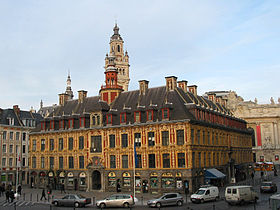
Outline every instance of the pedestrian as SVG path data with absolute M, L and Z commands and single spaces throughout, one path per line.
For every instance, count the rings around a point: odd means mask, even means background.
M 14 201 L 15 197 L 13 189 L 12 190 L 11 189 L 9 194 L 10 200 L 11 203 Z
M 119 183 L 117 183 L 117 192 L 121 192 L 121 188 Z
M 18 194 L 21 195 L 22 188 L 21 185 L 19 185 L 17 191 Z
M 277 170 L 278 169 L 274 168 L 274 176 L 277 176 Z
M 252 172 L 251 175 L 252 181 L 254 178 L 254 172 Z
M 3 194 L 3 189 L 2 191 L 3 188 L 1 184 L 0 189 L 0 196 L 4 195 Z
M 9 202 L 10 198 L 10 193 L 8 189 L 7 189 L 5 194 L 6 196 L 6 202 Z
M 44 197 L 46 201 L 47 200 L 46 196 L 45 189 L 43 188 L 40 200 L 42 200 Z
M 66 193 L 64 183 L 61 183 L 61 194 L 62 192 Z

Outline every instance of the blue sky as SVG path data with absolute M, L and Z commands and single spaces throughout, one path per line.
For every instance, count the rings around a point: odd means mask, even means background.
M 253 100 L 257 98 L 259 103 L 270 103 L 269 99 L 273 96 L 276 103 L 280 93 L 279 79 L 280 75 L 280 6 L 279 1 L 237 0 L 232 1 L 204 0 L 182 0 L 158 1 L 154 0 L 134 1 L 60 0 L 0 0 L 0 86 L 1 90 L 0 99 L 0 108 L 10 108 L 17 103 L 21 109 L 29 110 L 31 106 L 38 110 L 41 98 L 46 106 L 58 103 L 58 94 L 65 91 L 67 75 L 70 69 L 74 97 L 77 97 L 77 90 L 88 90 L 88 96 L 98 95 L 100 87 L 104 82 L 104 61 L 105 55 L 109 50 L 109 42 L 116 19 L 120 29 L 120 33 L 125 41 L 124 45 L 130 55 L 130 76 L 131 80 L 129 90 L 138 89 L 138 81 L 144 79 L 149 81 L 149 87 L 164 86 L 166 76 L 177 76 L 179 80 L 187 80 L 190 85 L 194 84 L 198 86 L 198 92 L 201 96 L 205 91 L 218 90 L 231 90 L 235 91 L 246 100 Z

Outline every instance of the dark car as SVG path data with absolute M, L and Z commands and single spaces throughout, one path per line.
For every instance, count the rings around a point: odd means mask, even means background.
M 61 198 L 53 199 L 52 202 L 55 206 L 73 206 L 77 208 L 78 207 L 82 207 L 86 205 L 91 203 L 91 198 L 85 198 L 84 196 L 75 194 L 69 194 Z
M 183 197 L 178 193 L 167 193 L 156 199 L 149 200 L 147 201 L 147 205 L 150 207 L 155 207 L 160 208 L 162 206 L 166 206 L 173 205 L 182 206 L 183 204 Z
M 260 187 L 260 191 L 261 193 L 266 192 L 270 192 L 274 193 L 277 192 L 277 188 L 276 184 L 270 181 L 266 182 L 262 182 Z

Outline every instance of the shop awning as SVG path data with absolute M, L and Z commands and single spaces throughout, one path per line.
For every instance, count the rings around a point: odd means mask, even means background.
M 226 175 L 221 172 L 218 170 L 214 168 L 210 169 L 208 169 L 206 170 L 204 175 L 206 179 L 221 179 L 225 177 Z

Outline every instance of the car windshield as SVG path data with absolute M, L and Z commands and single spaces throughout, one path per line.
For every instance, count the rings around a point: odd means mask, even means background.
M 195 194 L 201 195 L 205 193 L 205 190 L 198 190 Z

